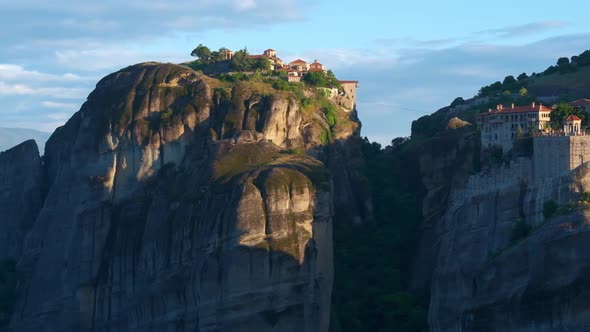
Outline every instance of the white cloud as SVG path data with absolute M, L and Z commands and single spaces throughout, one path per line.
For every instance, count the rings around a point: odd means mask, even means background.
M 491 29 L 480 31 L 479 33 L 494 35 L 500 38 L 506 38 L 517 37 L 525 35 L 530 35 L 539 34 L 545 32 L 549 30 L 553 30 L 565 27 L 569 24 L 562 21 L 540 21 L 538 22 L 533 22 L 525 24 L 509 26 L 495 29 Z
M 42 101 L 41 105 L 47 108 L 76 111 L 74 110 L 77 110 L 80 106 L 80 105 L 76 103 L 68 103 L 49 101 Z M 60 113 L 58 114 L 62 114 L 64 113 Z
M 257 7 L 257 4 L 255 0 L 235 0 L 234 3 L 239 9 L 243 11 L 253 9 Z
M 56 60 L 62 67 L 76 70 L 97 71 L 114 70 L 125 67 L 131 64 L 153 60 L 157 60 L 163 62 L 179 63 L 186 60 L 186 54 L 180 54 L 157 52 L 147 54 L 131 49 L 125 49 L 123 45 L 119 47 L 114 46 L 107 48 L 102 48 L 79 50 L 55 51 Z
M 481 79 L 498 80 L 498 72 L 494 69 L 482 64 L 474 64 L 472 65 L 462 65 L 451 67 L 444 69 L 445 72 L 451 75 L 466 77 L 471 77 Z
M 61 122 L 62 120 L 64 124 L 66 120 L 67 121 L 71 115 L 70 113 L 61 112 L 59 113 L 53 113 L 47 114 L 47 118 L 54 120 L 58 120 Z
M 22 95 L 33 94 L 35 90 L 30 87 L 23 84 L 9 84 L 0 81 L 0 95 Z
M 9 81 L 30 81 L 28 80 L 40 81 L 69 82 L 86 81 L 96 79 L 92 78 L 82 77 L 78 75 L 70 73 L 59 75 L 44 73 L 38 71 L 32 70 L 25 70 L 22 66 L 11 64 L 0 64 L 0 80 Z
M 0 81 L 0 95 L 32 95 L 50 97 L 58 99 L 80 99 L 85 97 L 90 92 L 86 89 L 78 88 L 54 87 L 34 87 L 24 84 L 10 84 Z

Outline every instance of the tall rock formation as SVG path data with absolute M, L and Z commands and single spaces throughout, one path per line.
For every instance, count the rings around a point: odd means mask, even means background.
M 4 152 L 0 152 L 0 260 L 5 259 L 17 260 L 20 255 L 25 235 L 33 225 L 42 204 L 42 165 L 37 146 L 34 140 L 29 140 Z
M 473 166 L 479 159 L 479 137 L 474 131 L 467 129 L 464 134 L 439 146 L 438 153 L 425 147 L 420 163 L 424 187 L 428 190 L 423 203 L 424 221 L 421 241 L 414 266 L 413 288 L 429 288 L 431 295 L 429 313 L 430 330 L 438 332 L 469 331 L 586 331 L 590 323 L 586 313 L 590 309 L 585 290 L 590 284 L 587 272 L 590 267 L 586 244 L 589 234 L 588 221 L 590 217 L 588 205 L 580 201 L 585 193 L 590 191 L 590 168 L 586 163 L 569 174 L 548 180 L 535 179 L 531 159 L 525 158 L 499 165 L 484 167 L 483 171 L 474 172 Z M 560 206 L 554 214 L 547 210 L 550 205 Z
M 230 85 L 204 76 L 184 67 L 170 64 L 145 63 L 126 68 L 101 80 L 79 112 L 53 134 L 46 146 L 44 180 L 48 188 L 44 204 L 28 236 L 18 267 L 20 277 L 16 307 L 10 327 L 15 331 L 328 331 L 332 277 L 332 226 L 334 211 L 334 183 L 341 183 L 321 161 L 337 159 L 332 151 L 344 142 L 357 140 L 360 126 L 353 113 L 338 107 L 338 126 L 330 126 L 320 108 L 303 108 L 291 93 L 271 89 L 269 85 L 240 83 Z M 333 165 L 352 175 L 349 163 Z

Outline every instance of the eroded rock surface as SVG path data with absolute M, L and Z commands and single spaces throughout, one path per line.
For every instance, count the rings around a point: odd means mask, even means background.
M 332 224 L 334 212 L 334 184 L 330 172 L 318 158 L 333 158 L 323 134 L 330 129 L 321 110 L 302 111 L 298 101 L 283 92 L 268 93 L 246 84 L 236 84 L 230 88 L 184 67 L 168 64 L 147 63 L 126 68 L 101 80 L 79 112 L 53 134 L 46 146 L 44 181 L 48 188 L 44 204 L 28 236 L 18 267 L 20 276 L 16 309 L 10 327 L 15 331 L 328 331 L 332 277 Z M 342 140 L 358 139 L 359 123 L 342 109 L 342 122 L 349 121 L 347 135 L 340 131 L 332 135 Z M 333 166 L 346 169 L 346 164 Z
M 0 259 L 10 259 L 15 260 L 19 258 L 25 236 L 32 226 L 42 205 L 42 166 L 37 146 L 34 140 L 29 140 L 14 147 L 4 152 L 0 152 Z
M 425 219 L 420 246 L 414 269 L 414 288 L 429 287 L 431 294 L 429 313 L 430 331 L 584 331 L 588 329 L 587 313 L 590 308 L 585 290 L 590 284 L 587 273 L 590 268 L 586 244 L 590 231 L 587 204 L 578 203 L 582 193 L 590 191 L 590 171 L 586 164 L 569 175 L 542 182 L 513 181 L 514 177 L 507 176 L 502 186 L 479 188 L 479 193 L 461 194 L 469 176 L 473 174 L 473 162 L 477 155 L 477 136 L 464 136 L 435 154 L 425 151 L 420 162 L 424 185 L 428 192 L 423 203 Z M 558 214 L 548 218 L 543 213 L 545 203 L 550 200 L 561 206 Z M 530 234 L 515 231 L 521 224 L 530 226 Z M 486 177 L 486 171 L 472 176 Z

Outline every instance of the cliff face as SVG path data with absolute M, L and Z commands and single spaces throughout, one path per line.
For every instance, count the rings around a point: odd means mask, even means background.
M 29 140 L 9 150 L 0 153 L 0 259 L 19 259 L 25 235 L 30 230 L 41 207 L 42 201 L 42 166 L 37 146 L 34 140 Z
M 339 126 L 330 128 L 322 111 L 302 108 L 292 95 L 255 84 L 225 85 L 181 66 L 147 63 L 126 68 L 101 80 L 79 112 L 53 134 L 46 146 L 45 164 L 47 196 L 27 240 L 18 268 L 21 275 L 15 311 L 10 327 L 18 331 L 327 331 L 329 322 L 332 269 L 333 182 L 326 166 L 312 155 L 325 161 L 336 158 L 331 149 L 324 148 L 326 131 L 343 141 L 358 139 L 358 124 L 353 114 L 339 108 Z
M 479 185 L 476 191 L 467 188 L 473 160 L 476 156 L 478 135 L 455 141 L 441 154 L 424 153 L 421 163 L 424 184 L 428 192 L 423 204 L 425 218 L 419 250 L 414 269 L 414 288 L 430 284 L 431 295 L 429 313 L 429 324 L 432 331 L 581 331 L 589 329 L 586 314 L 589 308 L 585 292 L 589 284 L 587 273 L 589 267 L 585 243 L 589 235 L 587 204 L 578 202 L 582 193 L 590 191 L 590 169 L 585 164 L 569 175 L 535 183 L 526 180 L 516 181 L 513 173 L 532 164 L 522 161 L 511 168 L 490 170 L 473 176 L 479 178 L 479 183 L 487 183 L 486 178 L 494 179 L 488 186 Z M 548 216 L 546 202 L 554 202 L 561 207 L 555 215 Z

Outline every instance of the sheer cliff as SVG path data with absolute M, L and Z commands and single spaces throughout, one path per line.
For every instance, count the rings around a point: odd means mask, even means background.
M 19 285 L 9 331 L 328 331 L 333 273 L 332 254 L 332 224 L 348 219 L 362 222 L 372 216 L 366 191 L 352 189 L 364 184 L 362 177 L 355 172 L 355 162 L 362 162 L 358 148 L 360 126 L 355 111 L 339 107 L 310 90 L 280 92 L 261 82 L 226 83 L 213 79 L 185 67 L 169 64 L 145 63 L 123 69 L 102 79 L 78 112 L 52 135 L 46 145 L 41 179 L 34 181 L 31 197 L 45 197 L 34 219 L 21 222 L 29 228 L 18 261 Z M 334 110 L 334 119 L 327 121 L 325 106 Z M 40 166 L 26 174 L 40 175 Z
M 586 239 L 588 235 L 588 210 L 589 174 L 588 165 L 584 164 L 568 174 L 546 179 L 535 178 L 534 160 L 529 156 L 493 162 L 480 154 L 479 135 L 475 128 L 468 127 L 458 130 L 439 131 L 431 137 L 414 142 L 420 152 L 416 165 L 421 171 L 421 183 L 426 190 L 422 206 L 424 218 L 413 266 L 411 288 L 428 288 L 431 294 L 428 320 L 431 331 L 586 331 L 589 325 L 586 313 L 589 307 L 585 292 L 589 284 Z

